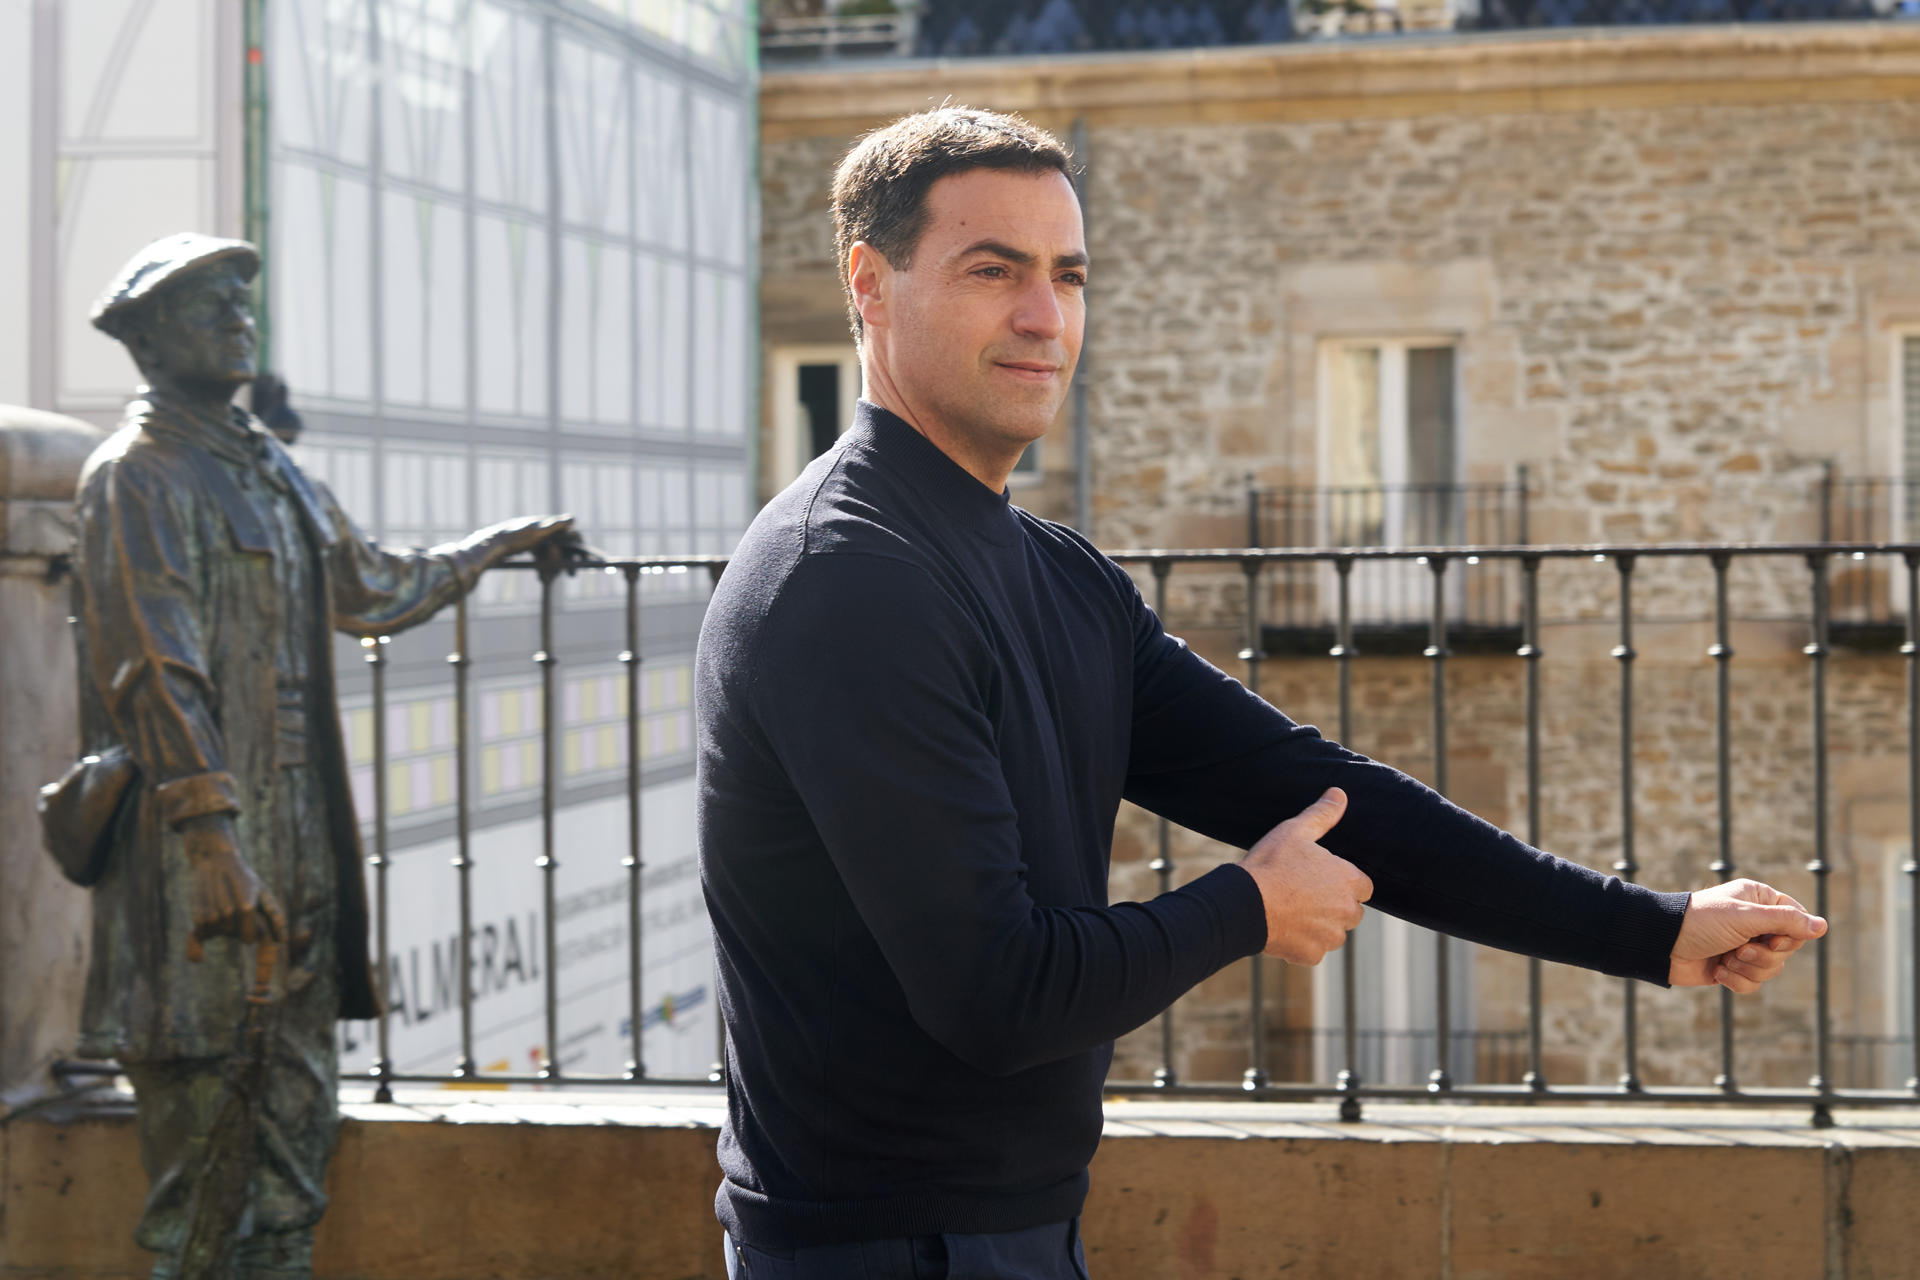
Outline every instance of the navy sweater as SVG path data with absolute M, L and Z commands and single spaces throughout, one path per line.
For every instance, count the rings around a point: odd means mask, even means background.
M 1345 750 L 1286 717 L 1166 634 L 1126 573 L 1073 532 L 1010 506 L 900 419 L 862 401 L 852 431 L 757 517 L 716 590 L 701 635 L 696 667 L 700 865 L 717 944 L 721 1008 L 728 1029 L 729 1117 L 720 1139 L 719 1218 L 738 1239 L 772 1248 L 917 1234 L 1014 1230 L 1078 1214 L 1102 1123 L 1101 1092 L 1114 1038 L 1146 1022 L 1196 982 L 1266 945 L 1265 914 L 1252 876 L 1229 863 L 1147 903 L 1107 903 L 1111 832 L 1122 797 L 1242 849 L 1336 784 L 1349 794 L 1348 814 L 1323 842 L 1374 878 L 1376 908 L 1483 943 L 1662 983 L 1687 896 L 1653 893 L 1535 851 L 1396 771 Z

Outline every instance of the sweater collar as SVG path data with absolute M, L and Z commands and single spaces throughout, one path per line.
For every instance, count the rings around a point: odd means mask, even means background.
M 1018 524 L 1008 491 L 993 492 L 904 419 L 864 399 L 857 402 L 848 442 L 908 482 L 912 488 L 960 526 L 995 542 L 1008 543 L 1018 536 Z

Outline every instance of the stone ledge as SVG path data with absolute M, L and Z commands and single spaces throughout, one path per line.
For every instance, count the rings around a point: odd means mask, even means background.
M 1340 1125 L 1328 1105 L 1145 1101 L 1108 1103 L 1108 1137 L 1097 1158 L 1084 1229 L 1094 1274 L 1104 1280 L 1271 1276 L 1643 1277 L 1867 1277 L 1911 1274 L 1911 1239 L 1920 1219 L 1920 1117 L 1914 1111 L 1844 1112 L 1833 1130 L 1809 1130 L 1804 1111 L 1370 1104 L 1365 1123 Z M 401 1090 L 395 1104 L 374 1104 L 354 1085 L 329 1185 L 334 1204 L 321 1232 L 318 1274 L 328 1280 L 557 1280 L 561 1277 L 713 1278 L 724 1275 L 712 1213 L 714 1132 L 725 1110 L 718 1092 L 649 1090 L 536 1094 Z M 144 1258 L 125 1238 L 144 1190 L 129 1111 L 122 1097 L 102 1105 L 17 1116 L 0 1130 L 0 1273 L 9 1280 L 138 1280 Z
M 44 557 L 63 554 L 71 549 L 74 527 L 71 511 L 76 483 L 86 459 L 109 433 L 64 415 L 0 404 L 0 554 L 9 557 Z
M 1722 103 L 1911 100 L 1920 89 L 1920 24 L 1852 22 L 1501 32 L 1138 53 L 835 64 L 763 74 L 760 97 L 763 142 L 809 137 L 845 137 L 942 100 L 1025 112 L 1041 124 L 1062 128 L 1076 116 L 1093 125 L 1162 125 L 1584 110 Z

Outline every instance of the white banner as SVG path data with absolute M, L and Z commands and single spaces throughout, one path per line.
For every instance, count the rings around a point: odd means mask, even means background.
M 563 1074 L 619 1075 L 631 1054 L 626 798 L 619 795 L 557 812 L 554 928 L 558 1005 L 556 1058 Z M 693 781 L 685 780 L 645 789 L 642 798 L 643 877 L 641 902 L 643 1063 L 649 1076 L 704 1076 L 716 1057 L 711 935 L 699 886 L 695 849 Z M 529 1074 L 540 1069 L 548 1052 L 546 1021 L 547 961 L 538 818 L 477 830 L 471 836 L 473 1053 L 481 1073 Z M 396 1073 L 446 1073 L 460 1057 L 459 898 L 452 839 L 398 851 L 389 870 L 389 955 L 387 989 L 392 1057 Z M 344 1078 L 371 1072 L 377 1055 L 377 1023 L 341 1023 L 341 1073 Z

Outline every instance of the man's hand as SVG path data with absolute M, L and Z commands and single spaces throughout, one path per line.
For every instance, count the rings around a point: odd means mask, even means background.
M 1303 812 L 1275 827 L 1255 845 L 1241 864 L 1258 883 L 1267 914 L 1268 938 L 1264 953 L 1295 964 L 1317 965 L 1328 952 L 1338 949 L 1363 918 L 1363 905 L 1373 893 L 1372 880 L 1351 863 L 1325 850 L 1316 842 L 1339 822 L 1348 803 L 1341 789 L 1330 788 Z
M 1783 970 L 1788 955 L 1827 931 L 1827 921 L 1809 913 L 1793 898 L 1761 882 L 1739 878 L 1692 894 L 1672 956 L 1669 981 L 1674 986 L 1721 985 L 1737 993 L 1750 993 Z
M 192 874 L 193 928 L 187 943 L 187 959 L 197 962 L 203 958 L 206 938 L 236 935 L 243 943 L 284 940 L 286 933 L 285 919 L 280 906 L 239 851 L 230 815 L 212 814 L 188 820 L 181 828 Z

